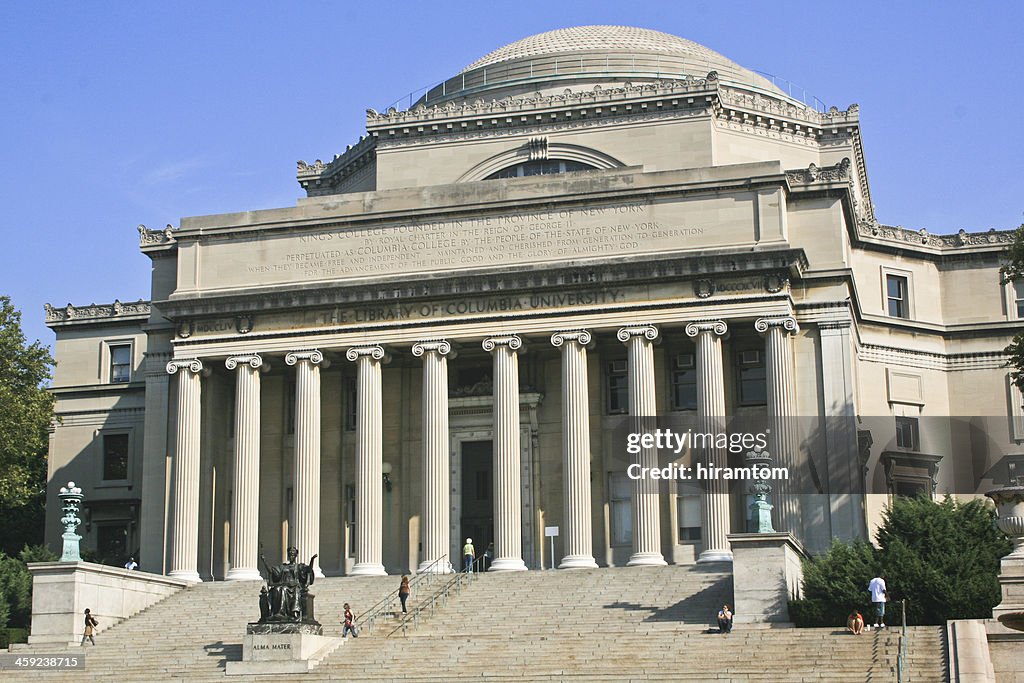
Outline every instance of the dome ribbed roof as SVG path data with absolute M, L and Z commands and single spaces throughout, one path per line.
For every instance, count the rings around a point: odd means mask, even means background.
M 462 73 L 481 67 L 515 59 L 552 54 L 584 51 L 661 53 L 688 57 L 695 60 L 706 61 L 711 70 L 722 63 L 734 67 L 738 66 L 720 54 L 700 44 L 664 32 L 634 27 L 596 25 L 560 29 L 534 35 L 514 42 L 491 52 L 463 69 Z
M 498 99 L 544 93 L 560 93 L 569 88 L 620 87 L 627 83 L 649 83 L 674 79 L 703 79 L 711 72 L 716 72 L 721 83 L 785 98 L 785 94 L 767 79 L 741 66 L 703 45 L 663 32 L 627 26 L 582 26 L 555 30 L 531 36 L 506 45 L 473 62 L 454 76 L 429 89 L 419 102 L 437 104 L 456 99 Z

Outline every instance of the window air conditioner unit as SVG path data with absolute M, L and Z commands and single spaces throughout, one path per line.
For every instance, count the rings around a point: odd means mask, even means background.
M 757 350 L 744 350 L 739 353 L 740 365 L 761 365 L 761 351 Z

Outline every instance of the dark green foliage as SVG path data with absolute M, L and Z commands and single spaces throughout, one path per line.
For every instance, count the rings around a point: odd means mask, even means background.
M 28 546 L 23 549 L 17 558 L 0 553 L 0 618 L 0 626 L 27 628 L 31 620 L 31 595 L 32 580 L 26 565 L 30 562 L 39 562 L 54 561 L 59 558 L 45 546 Z M 8 611 L 6 616 L 2 613 L 5 606 Z
M 1011 546 L 1005 536 L 993 526 L 994 511 L 982 501 L 959 502 L 949 496 L 939 503 L 922 498 L 897 498 L 884 515 L 884 522 L 877 535 L 880 559 L 888 577 L 890 598 L 907 598 L 908 624 L 941 624 L 950 619 L 990 618 L 992 609 L 1000 600 L 998 577 L 1000 557 L 1010 552 Z
M 877 560 L 874 548 L 868 543 L 861 541 L 845 544 L 835 539 L 831 548 L 826 554 L 804 561 L 804 599 L 790 602 L 791 617 L 799 626 L 844 626 L 848 615 L 854 608 L 867 615 L 871 604 L 866 585 L 877 573 Z
M 962 503 L 948 497 L 939 503 L 923 498 L 897 498 L 884 514 L 883 523 L 876 536 L 878 549 L 862 542 L 847 544 L 836 541 L 827 554 L 804 561 L 804 600 L 790 602 L 791 616 L 799 626 L 840 626 L 852 609 L 859 609 L 867 618 L 872 612 L 867 586 L 871 578 L 885 573 L 890 603 L 888 610 L 890 623 L 899 623 L 897 600 L 906 599 L 908 624 L 942 624 L 949 619 L 988 618 L 1001 597 L 998 583 L 999 559 L 1011 550 L 1010 542 L 993 525 L 994 511 L 981 500 Z
M 1014 241 L 1005 253 L 1006 261 L 1000 270 L 1001 283 L 1006 284 L 1018 280 L 1024 279 L 1024 223 L 1015 232 Z M 1006 347 L 1005 351 L 1009 356 L 1009 364 L 1014 370 L 1011 374 L 1012 381 L 1024 392 L 1024 333 L 1014 336 L 1010 345 Z

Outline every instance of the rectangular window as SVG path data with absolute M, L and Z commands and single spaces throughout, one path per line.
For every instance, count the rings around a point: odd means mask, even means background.
M 109 379 L 110 383 L 126 383 L 130 381 L 131 375 L 131 354 L 132 348 L 130 344 L 109 345 L 109 360 L 110 370 Z
M 743 350 L 738 353 L 737 362 L 737 371 L 739 387 L 739 403 L 743 406 L 765 405 L 767 401 L 766 370 L 763 354 L 758 350 Z
M 346 431 L 355 431 L 357 424 L 357 383 L 355 377 L 346 377 L 344 381 L 344 427 Z
M 886 293 L 888 314 L 892 317 L 906 319 L 910 317 L 909 313 L 908 278 L 900 275 L 886 274 Z
M 347 505 L 348 549 L 348 556 L 355 556 L 356 540 L 356 509 L 355 484 L 349 484 L 345 486 L 345 492 L 347 501 Z
M 286 382 L 286 389 L 285 404 L 286 434 L 291 435 L 295 434 L 296 422 L 296 393 L 297 389 L 295 379 Z
M 106 562 L 119 564 L 127 560 L 128 528 L 126 523 L 97 525 L 97 551 L 101 559 Z
M 927 482 L 918 480 L 909 480 L 897 479 L 893 481 L 893 492 L 895 496 L 912 498 L 915 497 L 930 497 L 930 488 Z
M 676 357 L 675 366 L 672 375 L 672 410 L 697 410 L 697 379 L 694 358 L 694 354 L 681 354 Z
M 701 541 L 701 495 L 697 493 L 681 493 L 677 498 L 678 543 Z
M 898 416 L 895 418 L 896 428 L 896 441 L 897 447 L 913 450 L 919 450 L 919 419 L 914 417 Z
M 609 490 L 611 537 L 612 545 L 628 545 L 632 543 L 632 481 L 622 472 L 609 473 Z
M 607 414 L 624 414 L 628 412 L 628 383 L 627 362 L 623 360 L 617 360 L 609 363 L 606 377 L 607 395 Z
M 1013 283 L 1012 290 L 1014 302 L 1013 309 L 1015 311 L 1017 319 L 1024 319 L 1024 280 L 1019 280 L 1014 282 Z
M 110 481 L 123 481 L 128 479 L 129 445 L 129 434 L 104 434 L 102 438 L 103 454 L 103 480 Z

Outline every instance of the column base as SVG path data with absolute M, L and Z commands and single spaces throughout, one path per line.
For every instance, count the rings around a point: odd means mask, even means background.
M 451 563 L 447 561 L 424 560 L 419 565 L 416 573 L 447 574 L 453 573 L 453 569 Z
M 515 571 L 527 571 L 527 567 L 521 558 L 511 557 L 497 558 L 489 565 L 488 572 Z
M 627 566 L 668 566 L 661 552 L 637 552 L 632 555 L 627 563 Z
M 718 549 L 712 549 L 701 552 L 697 560 L 697 564 L 703 564 L 717 562 L 724 562 L 733 563 L 733 555 L 730 550 Z
M 173 570 L 168 573 L 169 577 L 193 583 L 200 583 L 203 581 L 197 571 L 193 570 Z
M 258 570 L 254 568 L 233 568 L 228 570 L 225 576 L 225 580 L 230 581 L 261 580 L 263 578 Z
M 558 569 L 571 569 L 594 568 L 599 568 L 592 555 L 570 555 L 564 557 L 559 565 Z
M 355 564 L 349 573 L 350 576 L 386 576 L 387 573 L 381 563 L 362 562 Z

